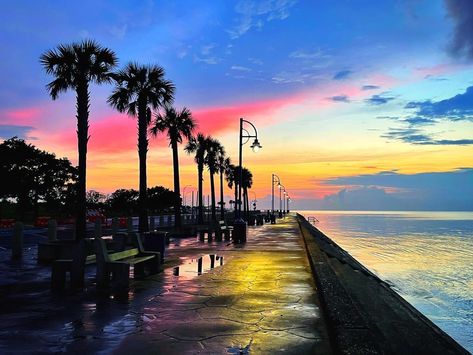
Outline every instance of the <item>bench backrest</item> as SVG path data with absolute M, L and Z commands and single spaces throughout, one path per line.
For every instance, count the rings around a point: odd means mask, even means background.
M 85 263 L 87 264 L 91 264 L 96 262 L 96 255 L 88 255 L 86 258 Z
M 134 256 L 140 253 L 137 248 L 130 249 L 114 253 L 109 254 L 104 240 L 99 237 L 95 237 L 95 243 L 97 262 L 101 263 L 119 260 Z

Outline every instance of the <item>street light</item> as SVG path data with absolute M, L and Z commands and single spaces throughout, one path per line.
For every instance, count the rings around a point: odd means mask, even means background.
M 253 202 L 253 207 L 256 212 L 256 201 L 257 203 L 256 193 L 254 191 L 250 191 L 253 195 L 254 198 L 252 202 Z
M 188 185 L 184 186 L 182 195 L 184 199 L 184 206 L 186 206 L 186 196 L 185 194 L 186 188 L 191 187 L 193 186 L 191 185 Z
M 246 241 L 246 223 L 241 217 L 241 195 L 243 175 L 242 172 L 242 151 L 243 145 L 247 143 L 251 138 L 255 138 L 250 147 L 255 152 L 259 151 L 262 147 L 258 140 L 258 135 L 256 127 L 250 122 L 240 117 L 239 144 L 239 179 L 238 194 L 237 207 L 235 215 L 234 228 L 234 233 L 236 237 L 235 242 L 242 242 Z M 253 135 L 246 129 L 243 126 L 244 123 L 250 125 L 254 131 Z M 247 139 L 244 142 L 243 139 Z
M 289 213 L 290 212 L 289 203 L 290 202 L 292 201 L 290 197 L 288 195 L 287 198 L 287 213 Z
M 278 187 L 281 186 L 281 181 L 279 177 L 275 174 L 273 172 L 272 177 L 272 214 L 274 214 L 274 189 L 275 183 L 278 183 Z
M 279 190 L 280 194 L 279 192 L 280 201 L 279 218 L 282 218 L 282 193 L 283 189 L 285 192 L 285 188 L 284 185 L 280 184 L 279 183 L 279 188 L 280 192 Z

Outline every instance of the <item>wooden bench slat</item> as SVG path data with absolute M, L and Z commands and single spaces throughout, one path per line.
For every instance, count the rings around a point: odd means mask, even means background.
M 149 256 L 146 256 L 133 258 L 125 259 L 120 260 L 120 262 L 124 262 L 130 264 L 130 265 L 134 265 L 147 260 L 150 260 L 156 257 L 153 255 Z
M 138 248 L 132 248 L 134 249 L 129 249 L 119 252 L 108 254 L 108 257 L 110 261 L 115 261 L 119 260 L 124 259 L 135 256 L 140 254 Z

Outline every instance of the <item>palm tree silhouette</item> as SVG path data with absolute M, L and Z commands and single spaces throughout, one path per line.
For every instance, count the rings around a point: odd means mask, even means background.
M 64 45 L 59 45 L 56 49 L 50 50 L 41 55 L 40 62 L 47 73 L 52 75 L 56 78 L 47 85 L 48 93 L 54 101 L 61 92 L 65 92 L 70 89 L 75 90 L 76 94 L 78 150 L 78 179 L 76 229 L 76 239 L 85 238 L 86 232 L 86 173 L 87 145 L 89 138 L 88 130 L 89 126 L 88 117 L 89 119 L 90 96 L 89 87 L 90 83 L 102 84 L 110 81 L 110 71 L 117 63 L 116 54 L 111 50 L 101 46 L 93 40 L 85 40 L 81 42 Z
M 184 138 L 188 140 L 192 137 L 192 133 L 196 125 L 191 113 L 190 110 L 184 107 L 181 111 L 177 111 L 174 107 L 166 106 L 163 114 L 157 112 L 154 125 L 151 129 L 151 133 L 156 136 L 161 132 L 166 132 L 172 149 L 173 157 L 174 185 L 174 191 L 177 197 L 175 203 L 175 228 L 181 227 L 181 209 L 180 186 L 179 170 L 178 151 L 178 144 L 181 144 Z
M 206 154 L 209 141 L 209 137 L 206 136 L 199 132 L 196 137 L 192 137 L 188 142 L 185 148 L 185 150 L 188 154 L 195 153 L 194 159 L 197 165 L 198 169 L 198 202 L 199 206 L 198 213 L 198 224 L 203 224 L 203 194 L 202 190 L 203 186 L 203 172 Z
M 217 139 L 209 138 L 207 149 L 207 153 L 205 162 L 208 167 L 210 179 L 211 189 L 211 202 L 212 200 L 211 211 L 212 221 L 216 221 L 216 204 L 215 189 L 214 176 L 218 171 L 218 157 L 225 154 L 224 148 L 221 144 Z
M 234 205 L 235 211 L 237 210 L 238 206 L 238 195 L 239 173 L 239 167 L 236 166 L 232 164 L 229 164 L 226 168 L 225 173 L 225 177 L 229 188 L 232 189 L 234 186 Z
M 244 211 L 246 216 L 248 216 L 249 212 L 249 208 L 248 189 L 252 188 L 253 180 L 253 176 L 252 174 L 247 168 L 243 167 L 242 172 L 242 187 L 243 191 L 244 207 Z
M 155 110 L 173 101 L 175 88 L 171 81 L 164 79 L 165 72 L 163 68 L 156 65 L 139 65 L 135 63 L 130 63 L 123 69 L 113 75 L 113 77 L 116 82 L 116 86 L 108 100 L 109 104 L 120 112 L 125 112 L 131 116 L 137 116 L 138 120 L 138 144 L 139 166 L 139 231 L 144 232 L 149 230 L 147 208 L 147 176 L 146 161 L 148 149 L 148 129 L 151 119 L 151 109 Z
M 231 165 L 231 161 L 229 157 L 225 157 L 225 154 L 221 154 L 218 158 L 218 170 L 220 177 L 220 208 L 221 220 L 225 220 L 224 198 L 224 187 L 223 180 L 230 165 Z

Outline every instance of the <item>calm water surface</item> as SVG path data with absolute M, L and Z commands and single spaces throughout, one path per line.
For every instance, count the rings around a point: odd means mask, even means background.
M 391 284 L 397 292 L 468 350 L 473 353 L 473 212 L 396 212 L 298 211 L 306 217 L 315 216 L 319 221 L 314 225 L 381 278 Z

